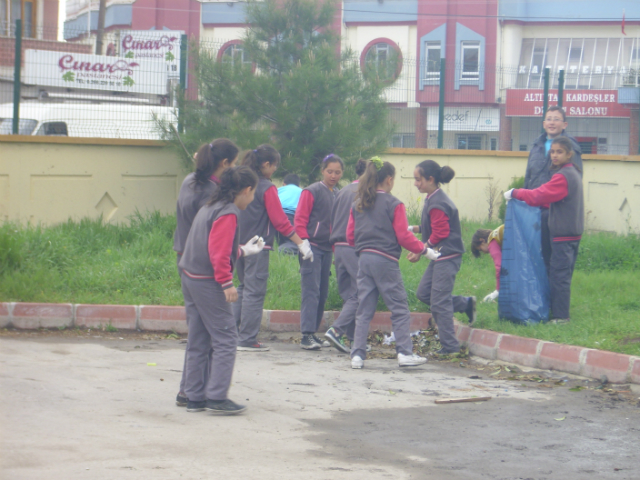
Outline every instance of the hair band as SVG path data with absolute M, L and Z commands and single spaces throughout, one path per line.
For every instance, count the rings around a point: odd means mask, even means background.
M 253 153 L 257 153 L 257 149 L 255 149 L 254 148 Z
M 383 166 L 383 162 L 384 163 L 380 157 L 376 156 L 375 156 L 371 158 L 370 161 L 375 167 L 377 171 L 380 171 Z
M 334 157 L 334 154 L 332 153 L 330 154 L 329 154 L 325 157 L 324 158 L 322 161 L 322 163 L 328 162 L 326 161 L 332 157 Z

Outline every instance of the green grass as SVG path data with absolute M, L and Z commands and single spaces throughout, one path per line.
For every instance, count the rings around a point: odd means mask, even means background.
M 135 214 L 127 225 L 110 225 L 98 220 L 71 221 L 52 227 L 25 227 L 6 222 L 0 227 L 0 300 L 22 302 L 182 305 L 183 301 L 172 246 L 175 216 L 155 213 Z M 529 337 L 631 354 L 640 355 L 640 238 L 632 235 L 625 237 L 599 233 L 584 235 L 572 285 L 572 322 L 567 325 L 519 325 L 497 319 L 497 303 L 486 304 L 479 303 L 477 327 Z M 265 309 L 295 310 L 300 308 L 300 287 L 297 258 L 273 252 L 270 258 L 269 292 L 265 302 Z M 485 255 L 478 259 L 466 252 L 457 280 L 454 294 L 476 295 L 479 300 L 495 289 L 495 273 L 490 257 Z M 411 311 L 428 311 L 427 307 L 416 299 L 414 292 L 427 265 L 426 259 L 411 265 L 404 257 L 400 262 Z M 326 310 L 339 310 L 342 304 L 333 275 Z M 489 228 L 497 226 L 472 222 L 463 222 L 463 236 L 467 246 L 477 227 Z M 410 224 L 419 224 L 418 212 L 409 208 Z M 384 310 L 386 306 L 380 301 L 379 309 Z

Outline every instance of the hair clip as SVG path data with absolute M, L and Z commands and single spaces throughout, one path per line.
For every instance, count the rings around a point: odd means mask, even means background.
M 322 160 L 323 163 L 327 161 L 330 158 L 334 157 L 334 154 L 332 153 L 328 155 Z
M 380 171 L 383 166 L 383 162 L 384 163 L 380 157 L 376 156 L 375 156 L 371 158 L 370 161 L 375 167 L 377 171 Z
M 255 149 L 254 148 L 253 153 L 257 153 L 257 149 Z
M 209 145 L 211 150 L 212 148 L 213 150 L 213 143 L 211 143 Z

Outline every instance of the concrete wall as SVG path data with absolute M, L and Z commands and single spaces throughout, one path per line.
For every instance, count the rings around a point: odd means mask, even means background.
M 178 159 L 170 150 L 163 147 L 161 142 L 138 140 L 85 139 L 58 137 L 0 136 L 0 219 L 36 223 L 50 224 L 65 221 L 69 218 L 96 217 L 101 214 L 105 220 L 112 222 L 122 222 L 135 211 L 156 210 L 163 212 L 174 212 L 179 189 L 185 174 Z
M 0 136 L 0 219 L 49 224 L 64 221 L 70 218 L 95 217 L 101 214 L 109 222 L 121 222 L 137 210 L 158 210 L 165 213 L 174 212 L 178 192 L 185 173 L 175 155 L 160 142 L 135 140 L 71 139 L 64 137 L 42 137 Z M 524 175 L 527 158 L 526 152 L 413 149 L 389 149 L 384 158 L 396 165 L 397 175 L 393 193 L 411 208 L 421 209 L 422 197 L 413 185 L 413 170 L 420 161 L 430 158 L 457 171 L 454 180 L 444 188 L 459 208 L 462 218 L 486 220 L 488 211 L 488 189 L 491 184 L 497 189 L 497 201 L 514 178 Z M 590 230 L 640 234 L 640 156 L 584 155 L 584 185 L 586 226 Z
M 488 218 L 488 189 L 491 183 L 498 188 L 500 196 L 514 178 L 524 176 L 528 152 L 475 151 L 420 149 L 390 149 L 384 159 L 393 163 L 397 169 L 395 186 L 392 193 L 409 205 L 421 205 L 422 197 L 413 185 L 413 170 L 420 161 L 431 158 L 441 165 L 450 165 L 456 172 L 456 176 L 444 189 L 456 204 L 463 218 L 480 220 Z M 607 231 L 623 234 L 640 232 L 640 156 L 598 155 L 584 155 L 583 159 L 584 165 L 584 188 L 586 228 L 593 231 Z

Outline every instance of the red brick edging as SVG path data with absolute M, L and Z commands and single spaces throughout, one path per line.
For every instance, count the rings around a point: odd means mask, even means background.
M 623 354 L 532 339 L 491 331 L 472 328 L 456 322 L 455 328 L 458 339 L 468 346 L 470 353 L 484 358 L 501 360 L 526 366 L 560 371 L 597 379 L 605 375 L 611 383 L 640 383 L 640 358 Z M 110 324 L 119 329 L 187 332 L 185 312 L 184 307 L 64 304 L 16 303 L 0 303 L 0 328 L 12 327 L 22 329 L 73 327 L 99 328 Z M 298 332 L 300 323 L 299 311 L 264 310 L 262 328 L 274 332 Z M 391 331 L 390 312 L 377 312 L 369 329 Z M 412 313 L 411 330 L 426 329 L 430 318 L 428 313 Z M 326 312 L 323 322 L 324 327 L 331 325 L 339 312 Z

